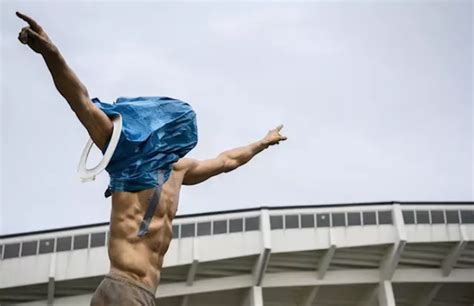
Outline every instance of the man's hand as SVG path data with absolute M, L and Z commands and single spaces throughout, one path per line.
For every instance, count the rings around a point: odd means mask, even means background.
M 18 38 L 22 44 L 27 44 L 34 52 L 42 54 L 54 50 L 55 46 L 49 38 L 46 33 L 36 21 L 29 17 L 19 12 L 15 12 L 17 16 L 27 22 L 29 26 L 23 28 L 19 34 Z
M 264 138 L 263 140 L 263 144 L 267 146 L 276 145 L 274 144 L 279 144 L 280 141 L 284 141 L 287 140 L 287 137 L 280 134 L 280 132 L 283 127 L 283 125 L 280 125 L 274 129 L 270 130 Z

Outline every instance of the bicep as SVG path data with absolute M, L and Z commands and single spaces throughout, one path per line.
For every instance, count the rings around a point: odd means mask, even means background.
M 183 181 L 183 185 L 192 185 L 197 184 L 206 180 L 212 177 L 227 171 L 229 166 L 225 159 L 219 157 L 207 160 L 190 160 Z

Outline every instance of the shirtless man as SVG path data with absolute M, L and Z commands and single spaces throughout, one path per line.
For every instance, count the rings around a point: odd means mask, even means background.
M 110 262 L 110 273 L 106 275 L 94 294 L 91 302 L 91 306 L 101 306 L 112 305 L 116 306 L 155 305 L 155 295 L 159 282 L 163 259 L 172 238 L 172 223 L 177 211 L 180 190 L 182 185 L 195 185 L 219 174 L 229 172 L 241 166 L 265 149 L 287 139 L 279 133 L 282 125 L 272 130 L 262 139 L 246 146 L 226 151 L 212 159 L 200 161 L 188 158 L 181 158 L 171 165 L 169 177 L 162 187 L 157 208 L 149 225 L 148 233 L 142 237 L 137 234 L 154 189 L 150 188 L 133 192 L 121 191 L 112 191 L 112 205 L 108 251 Z M 43 57 L 52 75 L 56 88 L 67 101 L 74 112 L 86 129 L 94 143 L 103 151 L 106 147 L 113 131 L 113 124 L 110 118 L 98 107 L 90 99 L 86 88 L 69 67 L 57 48 L 49 38 L 44 30 L 32 18 L 17 12 L 17 16 L 30 24 L 21 30 L 18 39 Z

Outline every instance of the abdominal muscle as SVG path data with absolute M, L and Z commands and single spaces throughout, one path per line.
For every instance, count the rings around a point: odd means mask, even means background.
M 139 227 L 148 205 L 148 201 L 154 189 L 149 189 L 137 192 L 114 192 L 112 196 L 112 205 L 108 251 L 111 264 L 110 271 L 132 280 L 138 281 L 154 292 L 156 291 L 160 278 L 160 273 L 163 263 L 163 259 L 171 241 L 172 235 L 172 221 L 176 213 L 181 183 L 180 174 L 173 171 L 169 179 L 162 187 L 159 204 L 151 221 L 148 234 L 142 238 L 138 237 Z

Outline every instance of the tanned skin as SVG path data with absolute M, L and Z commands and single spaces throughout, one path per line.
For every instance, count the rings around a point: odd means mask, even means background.
M 234 170 L 248 162 L 257 154 L 269 147 L 287 139 L 279 133 L 283 126 L 281 125 L 271 130 L 260 140 L 245 146 L 226 151 L 209 160 L 197 160 L 189 158 L 183 158 L 177 161 L 173 166 L 170 177 L 162 188 L 159 205 L 150 224 L 149 233 L 143 238 L 138 237 L 137 233 L 153 190 L 148 189 L 137 192 L 112 192 L 112 206 L 110 222 L 110 236 L 108 248 L 110 263 L 110 271 L 140 282 L 154 292 L 158 287 L 163 260 L 172 239 L 172 223 L 177 211 L 181 186 L 198 184 L 214 176 Z M 88 132 L 91 138 L 98 148 L 104 149 L 113 132 L 113 124 L 109 117 L 91 102 L 86 88 L 67 64 L 58 49 L 38 23 L 28 16 L 17 12 L 17 16 L 27 22 L 29 26 L 22 28 L 18 38 L 20 42 L 27 45 L 34 51 L 42 56 L 53 78 L 56 88 L 65 99 Z

